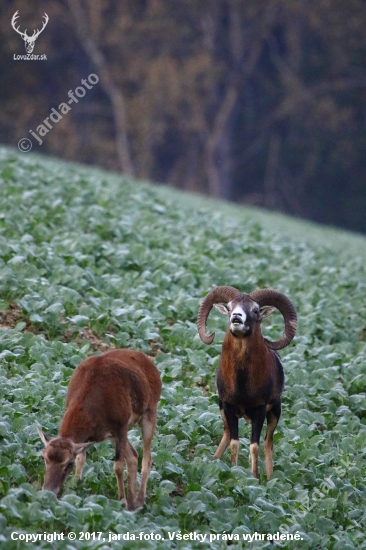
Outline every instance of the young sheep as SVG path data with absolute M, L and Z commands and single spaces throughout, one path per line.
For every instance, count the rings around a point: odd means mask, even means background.
M 69 383 L 65 414 L 57 437 L 53 438 L 38 429 L 39 434 L 45 446 L 42 452 L 46 470 L 43 489 L 52 491 L 58 495 L 76 460 L 76 477 L 81 477 L 86 458 L 86 449 L 94 443 L 103 441 L 108 438 L 115 441 L 115 456 L 114 471 L 117 479 L 119 500 L 125 498 L 123 476 L 125 460 L 127 467 L 127 509 L 133 510 L 145 503 L 147 482 L 151 467 L 151 456 L 150 447 L 157 419 L 157 405 L 160 397 L 162 385 L 158 370 L 149 358 L 140 352 L 126 349 L 119 349 L 88 358 L 78 365 Z M 138 461 L 137 452 L 128 440 L 128 429 L 139 420 L 141 426 L 143 445 L 142 471 L 140 489 L 136 500 L 136 488 Z
M 270 289 L 263 289 L 244 294 L 232 287 L 221 286 L 214 289 L 204 299 L 199 310 L 197 324 L 199 335 L 204 343 L 211 344 L 216 334 L 206 335 L 206 323 L 210 310 L 214 307 L 229 317 L 230 324 L 225 335 L 217 378 L 220 411 L 224 422 L 224 430 L 222 438 L 214 456 L 220 458 L 230 443 L 232 464 L 237 464 L 239 446 L 238 433 L 238 419 L 244 417 L 252 426 L 250 450 L 252 473 L 258 479 L 258 458 L 260 435 L 266 416 L 267 420 L 267 429 L 264 445 L 267 478 L 269 479 L 273 471 L 272 451 L 273 447 L 273 435 L 281 414 L 281 397 L 284 385 L 284 371 L 279 355 L 274 351 L 286 347 L 295 336 L 297 325 L 297 317 L 295 309 L 290 300 L 285 295 Z M 263 337 L 260 328 L 262 319 L 272 313 L 277 308 L 283 316 L 286 329 L 279 341 L 271 342 Z

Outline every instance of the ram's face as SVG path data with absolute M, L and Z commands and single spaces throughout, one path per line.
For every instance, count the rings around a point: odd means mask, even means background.
M 259 305 L 255 302 L 251 301 L 251 303 L 228 303 L 229 309 L 230 332 L 237 337 L 243 337 L 250 336 L 253 332 L 256 324 L 259 319 Z
M 239 302 L 235 301 L 231 301 L 227 305 L 221 304 L 214 304 L 214 307 L 224 314 L 228 316 L 229 320 L 229 328 L 232 335 L 239 338 L 250 336 L 253 332 L 257 322 L 260 320 L 260 310 L 259 305 L 248 297 L 247 299 Z
M 246 298 L 240 301 L 232 301 L 227 304 L 214 304 L 214 307 L 223 314 L 227 315 L 229 319 L 229 328 L 232 335 L 239 338 L 248 337 L 253 333 L 257 323 L 260 323 L 263 318 L 271 314 L 276 309 L 274 308 L 265 306 L 260 308 L 258 303 L 254 301 L 249 297 L 244 297 Z

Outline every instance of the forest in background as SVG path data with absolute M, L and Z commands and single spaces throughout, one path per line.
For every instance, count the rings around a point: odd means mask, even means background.
M 366 233 L 366 155 L 365 95 L 366 81 L 366 3 L 362 0 L 86 0 L 52 0 L 33 2 L 3 0 L 0 9 L 0 69 L 1 79 L 0 142 L 14 146 L 38 127 L 53 109 L 68 100 L 68 91 L 73 90 L 91 73 L 97 74 L 100 80 L 45 137 L 41 146 L 33 139 L 33 151 L 70 160 L 97 165 L 138 178 L 169 184 L 179 188 L 241 203 L 256 205 L 312 220 Z M 41 28 L 44 12 L 50 21 L 35 43 L 34 54 L 47 54 L 47 61 L 14 61 L 14 54 L 25 54 L 24 42 L 11 26 L 11 19 L 18 9 L 19 15 L 17 23 L 21 31 Z

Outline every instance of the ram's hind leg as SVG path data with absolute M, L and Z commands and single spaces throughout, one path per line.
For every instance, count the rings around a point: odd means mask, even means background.
M 222 407 L 222 403 L 221 399 L 219 403 L 220 409 L 220 413 L 222 417 L 224 424 L 224 430 L 222 438 L 220 443 L 215 453 L 215 457 L 220 458 L 228 446 L 230 442 L 230 433 L 228 424 Z
M 266 471 L 267 479 L 269 480 L 273 471 L 273 435 L 281 414 L 281 404 L 282 403 L 278 402 L 268 411 L 266 416 L 267 420 L 267 429 L 264 444 L 265 461 L 266 465 Z
M 141 421 L 141 427 L 143 443 L 143 454 L 141 472 L 141 479 L 140 488 L 137 499 L 137 507 L 145 505 L 146 495 L 146 489 L 152 463 L 151 452 L 151 442 L 153 438 L 157 417 L 157 411 L 149 411 L 143 415 Z

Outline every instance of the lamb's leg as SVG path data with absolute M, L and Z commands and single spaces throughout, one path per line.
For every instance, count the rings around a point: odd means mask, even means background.
M 138 459 L 138 455 L 135 449 L 132 445 L 127 439 L 126 453 L 127 477 L 127 510 L 134 510 L 136 507 L 136 489 L 137 479 Z
M 116 476 L 117 480 L 118 490 L 118 496 L 119 500 L 125 499 L 124 482 L 123 478 L 124 474 L 124 462 L 126 453 L 127 441 L 127 427 L 126 425 L 125 430 L 121 431 L 120 435 L 115 437 L 115 453 L 114 472 Z
M 86 451 L 84 451 L 76 455 L 76 464 L 75 477 L 80 478 L 82 477 L 82 473 L 86 460 Z
M 157 417 L 157 411 L 149 411 L 143 415 L 141 421 L 141 427 L 143 443 L 143 455 L 141 473 L 141 482 L 137 500 L 137 506 L 142 506 L 145 504 L 146 496 L 146 488 L 151 468 L 152 461 L 151 456 L 151 443 L 154 433 Z

